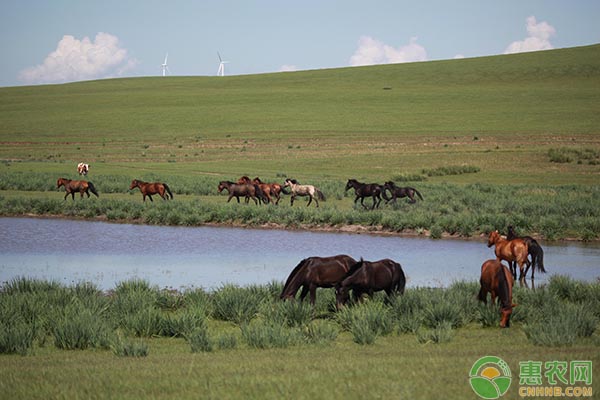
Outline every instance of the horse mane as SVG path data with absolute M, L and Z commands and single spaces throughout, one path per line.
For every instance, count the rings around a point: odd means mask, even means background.
M 346 277 L 348 277 L 352 275 L 358 270 L 361 268 L 364 262 L 364 259 L 361 257 L 360 261 L 357 262 L 351 266 L 345 276 Z
M 308 263 L 310 260 L 310 258 L 306 258 L 302 260 L 301 260 L 294 269 L 293 269 L 285 283 L 280 298 L 284 298 L 283 297 L 287 292 L 294 281 L 296 281 L 300 270 L 304 268 Z

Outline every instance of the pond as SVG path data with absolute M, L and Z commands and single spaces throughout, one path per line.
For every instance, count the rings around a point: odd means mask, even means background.
M 439 240 L 347 233 L 330 233 L 221 227 L 173 227 L 121 224 L 60 219 L 20 218 L 0 218 L 0 284 L 20 276 L 57 281 L 66 285 L 84 281 L 91 282 L 104 290 L 113 289 L 118 282 L 135 278 L 144 279 L 157 286 L 178 289 L 201 287 L 207 289 L 213 289 L 227 283 L 243 286 L 285 280 L 293 268 L 304 258 L 311 256 L 326 256 L 344 253 L 358 259 L 375 260 L 389 257 L 400 263 L 404 269 L 409 287 L 421 286 L 444 287 L 460 280 L 478 281 L 481 264 L 487 259 L 494 258 L 493 249 L 488 248 L 485 242 L 476 240 Z M 578 280 L 595 281 L 600 277 L 600 246 L 596 243 L 540 243 L 544 249 L 547 274 L 536 273 L 536 285 L 545 283 L 554 274 L 567 275 Z

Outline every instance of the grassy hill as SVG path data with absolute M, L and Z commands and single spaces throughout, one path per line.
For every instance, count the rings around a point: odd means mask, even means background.
M 600 150 L 600 112 L 600 45 L 531 53 L 456 60 L 227 77 L 160 77 L 104 80 L 58 85 L 0 88 L 0 159 L 35 162 L 87 160 L 112 173 L 111 165 L 118 164 L 120 169 L 140 166 L 180 173 L 249 174 L 346 177 L 350 175 L 383 180 L 394 174 L 415 173 L 421 169 L 466 163 L 482 169 L 477 178 L 500 182 L 544 180 L 550 170 L 556 171 L 550 183 L 592 182 L 598 177 L 598 166 L 551 164 L 546 154 L 550 148 L 567 146 Z

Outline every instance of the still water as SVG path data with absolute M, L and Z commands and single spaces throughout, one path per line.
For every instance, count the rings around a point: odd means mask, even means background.
M 273 280 L 284 281 L 295 265 L 305 257 L 334 255 L 343 253 L 368 260 L 390 258 L 400 262 L 407 276 L 407 286 L 422 286 L 443 287 L 459 280 L 477 281 L 482 261 L 494 257 L 493 251 L 482 241 L 468 240 L 434 240 L 423 238 L 405 238 L 373 235 L 215 227 L 167 227 L 53 219 L 21 218 L 0 218 L 0 284 L 21 276 L 57 281 L 67 285 L 83 281 L 93 282 L 103 290 L 114 288 L 116 283 L 133 278 L 145 279 L 154 285 L 176 289 L 200 287 L 212 290 L 226 283 L 241 285 L 268 283 Z M 600 246 L 596 244 L 540 242 L 544 249 L 547 274 L 536 273 L 536 285 L 545 283 L 554 274 L 567 275 L 579 280 L 594 281 L 600 277 Z

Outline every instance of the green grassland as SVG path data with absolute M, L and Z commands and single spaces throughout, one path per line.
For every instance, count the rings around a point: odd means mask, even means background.
M 557 275 L 545 286 L 533 290 L 515 286 L 514 301 L 520 305 L 514 309 L 511 328 L 499 329 L 499 309 L 476 302 L 477 282 L 458 282 L 445 289 L 410 288 L 402 295 L 387 300 L 381 295 L 335 312 L 334 289 L 319 289 L 315 307 L 292 301 L 280 302 L 281 283 L 241 288 L 227 284 L 211 293 L 192 288 L 181 292 L 161 290 L 140 280 L 123 281 L 107 294 L 84 282 L 67 287 L 52 282 L 17 279 L 5 284 L 0 292 L 0 353 L 0 389 L 6 398 L 185 398 L 314 399 L 337 398 L 357 399 L 391 397 L 418 399 L 453 398 L 476 398 L 468 383 L 469 369 L 483 355 L 498 355 L 510 365 L 513 380 L 508 397 L 517 399 L 519 384 L 519 362 L 588 360 L 597 365 L 600 337 L 596 332 L 600 315 L 600 284 L 582 283 Z

